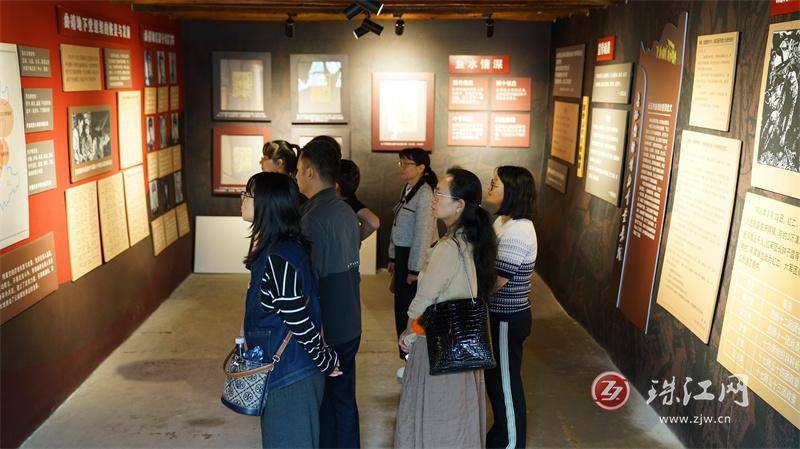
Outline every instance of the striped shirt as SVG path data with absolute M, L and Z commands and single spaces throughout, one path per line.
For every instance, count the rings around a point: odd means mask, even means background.
M 326 345 L 321 335 L 321 329 L 312 322 L 298 280 L 298 276 L 293 266 L 280 256 L 274 254 L 269 256 L 265 273 L 261 283 L 261 305 L 266 313 L 277 313 L 289 329 L 296 340 L 305 350 L 323 374 L 330 374 L 338 364 L 338 357 L 336 353 L 330 346 Z
M 498 238 L 498 253 L 496 263 L 497 275 L 509 280 L 501 289 L 492 295 L 489 305 L 490 313 L 501 316 L 507 316 L 530 309 L 531 305 L 529 297 L 531 290 L 531 279 L 537 255 L 537 241 L 536 234 L 532 221 L 525 219 L 510 219 L 503 224 L 502 218 L 498 218 L 493 225 Z

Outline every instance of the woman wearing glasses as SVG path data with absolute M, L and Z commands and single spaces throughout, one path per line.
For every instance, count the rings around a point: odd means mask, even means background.
M 485 201 L 498 209 L 494 229 L 498 238 L 498 253 L 496 261 L 497 282 L 489 303 L 493 348 L 497 364 L 496 368 L 486 371 L 486 386 L 494 416 L 494 423 L 487 435 L 487 448 L 524 448 L 526 441 L 526 407 L 521 374 L 523 343 L 530 334 L 532 322 L 530 296 L 532 275 L 537 255 L 537 240 L 533 222 L 535 209 L 536 191 L 533 177 L 527 169 L 514 166 L 502 166 L 496 169 Z
M 400 200 L 395 207 L 390 239 L 389 256 L 390 260 L 388 270 L 393 274 L 390 290 L 395 294 L 395 314 L 397 337 L 406 327 L 408 308 L 416 293 L 418 275 L 427 257 L 427 252 L 431 245 L 438 237 L 435 221 L 431 212 L 431 204 L 433 197 L 433 190 L 437 183 L 437 177 L 430 167 L 430 158 L 427 152 L 419 148 L 406 148 L 400 152 L 398 165 L 400 177 L 405 183 Z M 397 371 L 398 378 L 402 378 L 404 366 Z M 405 359 L 405 354 L 401 349 L 400 354 L 401 359 Z
M 430 370 L 426 337 L 416 321 L 430 305 L 456 299 L 475 297 L 486 299 L 496 283 L 495 262 L 497 246 L 489 214 L 480 207 L 482 192 L 481 183 L 473 173 L 462 169 L 451 169 L 437 185 L 432 208 L 434 216 L 444 222 L 448 231 L 435 245 L 419 278 L 419 287 L 407 313 L 407 327 L 401 335 L 399 342 L 401 348 L 411 353 L 403 380 L 395 434 L 395 448 L 477 448 L 485 446 L 486 424 L 484 374 L 481 369 L 434 376 L 428 374 Z

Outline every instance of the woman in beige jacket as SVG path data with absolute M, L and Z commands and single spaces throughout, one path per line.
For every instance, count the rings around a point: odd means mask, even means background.
M 473 173 L 460 169 L 451 169 L 437 185 L 432 206 L 433 215 L 444 222 L 448 231 L 431 250 L 428 260 L 419 277 L 417 292 L 408 310 L 408 326 L 399 339 L 400 348 L 410 353 L 403 381 L 395 434 L 395 448 L 441 448 L 445 447 L 476 448 L 485 447 L 486 421 L 485 389 L 483 371 L 478 370 L 431 376 L 425 334 L 416 321 L 429 305 L 439 302 L 470 297 L 487 298 L 496 278 L 494 263 L 496 256 L 497 246 L 489 214 L 480 207 L 482 191 L 481 183 Z

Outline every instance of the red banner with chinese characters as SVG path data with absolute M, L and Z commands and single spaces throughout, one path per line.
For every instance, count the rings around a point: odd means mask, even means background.
M 615 57 L 615 36 L 612 35 L 598 39 L 597 47 L 596 60 L 598 62 L 602 62 L 613 61 Z
M 146 26 L 141 26 L 141 37 L 143 42 L 147 44 L 170 46 L 175 46 L 176 42 L 176 33 L 161 30 Z
M 510 56 L 506 55 L 502 56 L 482 55 L 449 55 L 449 74 L 508 74 L 510 71 Z
M 129 22 L 107 18 L 100 15 L 85 12 L 69 7 L 57 5 L 57 17 L 59 34 L 67 36 L 89 37 L 122 42 L 129 42 L 133 34 L 133 25 Z
M 772 0 L 770 7 L 770 16 L 781 15 L 800 11 L 800 0 Z

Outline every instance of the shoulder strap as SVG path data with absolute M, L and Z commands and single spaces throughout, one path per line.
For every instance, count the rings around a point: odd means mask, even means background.
M 470 298 L 474 300 L 475 296 L 471 286 L 471 281 L 469 273 L 467 268 L 465 258 L 461 246 L 458 241 L 458 240 L 454 235 L 453 239 L 457 246 L 462 267 L 463 267 L 466 276 L 469 292 L 470 290 Z

